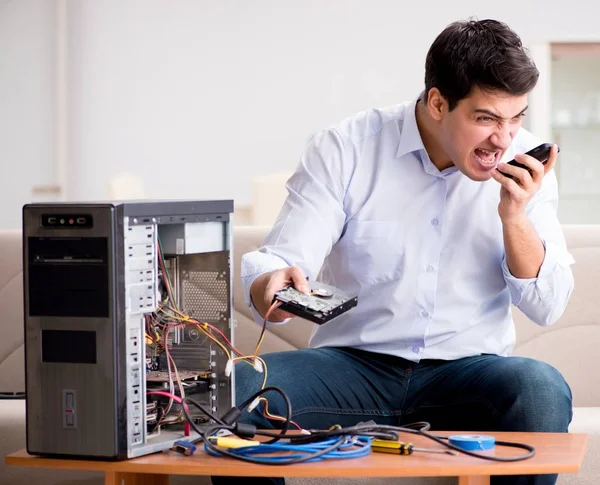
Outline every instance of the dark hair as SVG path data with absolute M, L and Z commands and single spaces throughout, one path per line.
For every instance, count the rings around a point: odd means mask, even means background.
M 505 24 L 495 20 L 470 20 L 451 23 L 440 33 L 431 46 L 426 57 L 425 74 L 425 100 L 430 88 L 437 87 L 449 104 L 451 111 L 460 100 L 468 96 L 474 87 L 492 91 L 502 91 L 512 95 L 523 95 L 529 93 L 536 85 L 539 75 L 537 68 L 526 52 L 518 35 Z

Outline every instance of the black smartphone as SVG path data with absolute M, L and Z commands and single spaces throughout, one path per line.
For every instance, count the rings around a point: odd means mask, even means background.
M 530 156 L 545 164 L 549 158 L 550 152 L 553 144 L 548 143 L 544 143 L 524 153 Z M 525 165 L 520 163 L 513 159 L 507 163 L 507 164 L 526 169 L 531 173 L 531 170 Z M 514 178 L 510 175 L 500 171 L 504 175 L 510 178 Z M 560 147 L 558 147 L 558 151 L 560 151 Z

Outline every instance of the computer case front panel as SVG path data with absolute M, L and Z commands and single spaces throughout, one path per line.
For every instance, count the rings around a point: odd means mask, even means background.
M 27 420 L 27 450 L 33 454 L 75 457 L 119 459 L 134 457 L 166 449 L 177 439 L 192 439 L 198 435 L 184 436 L 182 413 L 178 405 L 163 396 L 163 392 L 181 393 L 183 388 L 217 416 L 223 414 L 234 401 L 234 377 L 224 375 L 228 356 L 202 329 L 206 324 L 216 327 L 233 343 L 231 249 L 231 201 L 195 201 L 178 203 L 32 204 L 24 207 L 24 266 Z M 173 314 L 172 306 L 188 315 L 195 324 L 185 325 L 166 316 Z M 206 416 L 190 408 L 197 424 L 202 427 L 211 422 Z M 172 298 L 165 303 L 166 279 L 172 287 Z M 162 331 L 162 348 L 150 339 Z
M 53 208 L 24 208 L 24 282 L 26 361 L 27 429 L 27 448 L 30 453 L 41 453 L 113 457 L 117 455 L 116 430 L 115 344 L 114 307 L 115 230 L 114 211 L 110 205 L 90 208 L 74 207 L 69 209 L 69 214 L 87 214 L 93 218 L 94 227 L 86 229 L 73 229 L 42 227 L 40 223 L 42 216 L 61 217 L 62 210 Z

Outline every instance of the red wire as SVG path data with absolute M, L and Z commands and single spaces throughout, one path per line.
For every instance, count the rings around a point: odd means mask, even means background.
M 210 329 L 216 331 L 223 339 L 231 349 L 235 353 L 239 356 L 245 355 L 239 350 L 235 347 L 233 345 L 223 332 L 219 329 L 210 324 L 193 319 L 190 319 L 190 321 L 184 323 L 198 325 L 204 328 L 204 330 Z
M 282 302 L 281 301 L 277 301 L 273 303 L 268 310 L 265 315 L 265 322 L 268 321 L 268 316 L 269 318 L 270 313 L 280 306 L 281 306 Z
M 149 395 L 160 395 L 168 397 L 172 399 L 182 405 L 182 399 L 179 397 L 170 393 L 162 391 L 151 391 L 146 393 Z M 184 432 L 185 436 L 189 436 L 191 427 L 187 419 L 184 424 Z M 189 408 L 187 403 L 183 403 L 184 408 L 189 412 Z
M 286 419 L 280 416 L 272 415 L 268 415 L 268 401 L 263 401 L 263 408 L 262 413 L 264 417 L 270 420 L 273 420 L 285 422 L 287 420 Z M 292 420 L 290 418 L 290 424 L 291 424 L 301 431 L 302 429 L 299 425 Z

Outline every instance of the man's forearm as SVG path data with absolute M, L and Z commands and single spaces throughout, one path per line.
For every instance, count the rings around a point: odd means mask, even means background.
M 511 274 L 515 277 L 525 279 L 537 277 L 545 256 L 545 248 L 535 228 L 527 216 L 524 215 L 520 218 L 511 220 L 507 222 L 503 221 L 503 233 L 506 255 L 506 262 Z

